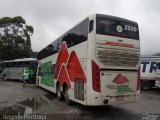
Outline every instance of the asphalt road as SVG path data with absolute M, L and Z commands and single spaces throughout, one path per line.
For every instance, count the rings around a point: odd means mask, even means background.
M 29 84 L 25 87 L 22 87 L 22 82 L 8 81 L 1 81 L 0 79 L 0 118 L 3 119 L 13 119 L 17 120 L 23 118 L 16 118 L 16 114 L 17 115 L 31 115 L 25 118 L 26 119 L 49 119 L 53 120 L 57 119 L 62 120 L 67 120 L 65 119 L 72 120 L 78 119 L 87 120 L 89 119 L 94 120 L 118 120 L 116 119 L 123 120 L 160 120 L 160 91 L 156 89 L 153 89 L 149 91 L 141 91 L 141 96 L 138 102 L 136 103 L 117 105 L 112 106 L 92 107 L 88 107 L 75 103 L 72 105 L 68 105 L 63 101 L 59 101 L 56 97 L 56 95 L 52 93 L 41 88 L 37 87 L 33 84 Z M 7 116 L 8 114 L 13 115 L 15 115 L 15 116 Z M 38 116 L 33 116 L 33 115 L 37 115 Z

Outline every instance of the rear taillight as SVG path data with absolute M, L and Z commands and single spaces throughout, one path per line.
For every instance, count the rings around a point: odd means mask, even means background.
M 98 65 L 93 61 L 92 62 L 92 84 L 93 90 L 97 91 L 95 92 L 100 92 L 101 91 L 100 84 L 100 70 Z
M 140 65 L 138 69 L 137 82 L 137 91 L 140 90 L 140 85 L 141 87 L 140 80 Z

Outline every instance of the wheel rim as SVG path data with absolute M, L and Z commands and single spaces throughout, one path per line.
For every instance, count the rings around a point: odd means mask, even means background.
M 57 87 L 57 96 L 60 100 L 61 98 L 61 92 L 59 84 Z

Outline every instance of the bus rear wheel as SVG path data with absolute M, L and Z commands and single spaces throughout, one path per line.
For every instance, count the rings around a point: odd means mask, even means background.
M 66 103 L 68 104 L 72 104 L 74 102 L 70 100 L 68 92 L 68 88 L 69 87 L 65 86 L 64 91 L 64 98 Z
M 56 95 L 57 93 L 57 98 L 60 100 L 64 99 L 63 98 L 63 93 L 60 88 L 60 84 L 57 85 Z

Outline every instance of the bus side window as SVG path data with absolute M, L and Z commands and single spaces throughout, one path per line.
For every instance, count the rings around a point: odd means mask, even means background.
M 89 33 L 92 32 L 93 28 L 93 20 L 91 20 L 89 24 Z
M 38 76 L 41 76 L 41 67 L 39 67 L 38 72 Z

